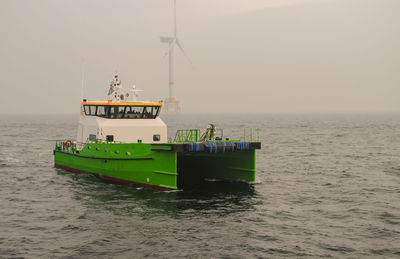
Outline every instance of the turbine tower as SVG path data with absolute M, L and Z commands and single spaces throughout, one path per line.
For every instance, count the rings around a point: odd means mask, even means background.
M 166 114 L 171 114 L 175 113 L 176 115 L 180 113 L 180 109 L 179 102 L 174 96 L 173 90 L 174 86 L 174 49 L 175 43 L 187 59 L 191 63 L 190 59 L 189 59 L 179 41 L 177 34 L 176 11 L 176 0 L 174 0 L 174 36 L 170 37 L 160 37 L 160 43 L 168 43 L 169 51 L 168 50 L 169 62 L 169 95 L 165 102 L 165 109 Z

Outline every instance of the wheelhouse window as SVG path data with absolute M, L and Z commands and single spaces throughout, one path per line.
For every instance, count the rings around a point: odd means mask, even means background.
M 90 113 L 91 115 L 95 115 L 96 113 L 97 107 L 99 106 L 95 106 L 93 105 L 91 106 L 90 107 Z
M 132 119 L 137 119 L 142 118 L 144 107 L 142 106 L 127 106 L 127 108 L 125 112 L 125 118 Z
M 96 112 L 97 106 L 93 105 L 85 105 L 84 107 L 84 111 L 86 115 L 94 115 L 92 116 L 96 115 Z
M 110 106 L 109 115 L 109 117 L 107 118 L 120 119 L 124 117 L 124 113 L 126 108 L 126 106 Z
M 97 111 L 96 116 L 103 117 L 107 117 L 108 111 L 107 106 L 97 106 Z
M 84 108 L 85 115 L 90 115 L 90 106 L 89 105 L 85 105 Z
M 143 118 L 154 118 L 158 115 L 159 109 L 161 107 L 151 106 L 146 106 L 148 107 L 144 107 Z
M 85 115 L 90 116 L 96 116 L 105 118 L 116 119 L 155 119 L 159 114 L 160 110 L 160 106 L 143 106 L 121 105 L 84 105 L 83 109 L 85 113 Z

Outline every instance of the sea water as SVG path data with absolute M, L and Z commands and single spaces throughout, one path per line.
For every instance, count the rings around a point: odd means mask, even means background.
M 169 126 L 169 137 L 173 140 L 176 129 L 204 128 L 209 123 L 215 123 L 218 129 L 224 129 L 224 136 L 233 139 L 245 138 L 243 128 L 247 128 L 246 139 L 250 138 L 250 128 L 253 128 L 253 138 L 262 141 L 262 149 L 257 151 L 257 179 L 256 184 L 230 183 L 207 181 L 188 191 L 165 192 L 130 185 L 110 184 L 90 175 L 79 175 L 54 168 L 52 151 L 56 140 L 75 138 L 78 117 L 68 115 L 0 116 L 0 258 L 55 258 L 59 257 L 80 258 L 218 258 L 331 257 L 335 258 L 400 257 L 400 114 L 194 114 L 163 118 Z

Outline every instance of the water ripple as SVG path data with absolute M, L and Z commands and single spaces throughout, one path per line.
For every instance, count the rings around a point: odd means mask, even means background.
M 6 118 L 0 126 L 0 203 L 0 255 L 9 258 L 145 258 L 270 258 L 281 257 L 330 258 L 400 257 L 398 242 L 400 238 L 400 161 L 399 157 L 400 145 L 397 130 L 400 126 L 399 116 L 379 115 L 358 116 L 342 115 L 323 116 L 311 115 L 200 115 L 168 118 L 169 131 L 172 135 L 177 128 L 203 128 L 209 121 L 216 121 L 226 135 L 242 136 L 241 126 L 259 128 L 263 149 L 257 153 L 257 184 L 237 184 L 214 181 L 205 182 L 190 191 L 164 192 L 133 186 L 110 184 L 90 175 L 76 175 L 53 167 L 52 149 L 54 140 L 73 137 L 76 131 L 76 116 L 46 116 L 35 118 Z

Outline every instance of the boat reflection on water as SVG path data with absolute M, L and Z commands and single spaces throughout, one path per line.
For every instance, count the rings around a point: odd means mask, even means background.
M 211 180 L 204 181 L 182 191 L 161 191 L 149 188 L 139 187 L 137 185 L 119 184 L 112 182 L 108 182 L 93 175 L 69 173 L 63 170 L 57 169 L 58 174 L 68 175 L 72 178 L 68 183 L 73 191 L 75 199 L 81 201 L 86 208 L 90 209 L 107 211 L 115 214 L 122 215 L 134 215 L 146 217 L 168 215 L 175 216 L 183 215 L 187 212 L 196 213 L 206 213 L 217 210 L 221 213 L 226 214 L 245 211 L 253 209 L 254 204 L 253 197 L 257 195 L 254 184 L 235 182 L 226 182 Z

